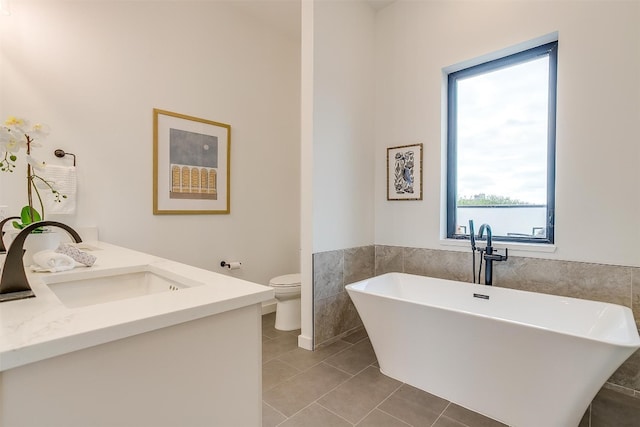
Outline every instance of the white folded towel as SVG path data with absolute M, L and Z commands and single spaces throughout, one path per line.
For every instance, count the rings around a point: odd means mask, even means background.
M 60 193 L 60 202 L 56 201 L 55 195 L 51 192 L 46 184 L 36 179 L 36 186 L 45 191 L 40 191 L 45 209 L 45 214 L 75 214 L 76 204 L 77 178 L 75 166 L 64 166 L 47 164 L 42 171 L 38 171 L 38 175 L 48 182 L 52 187 Z
M 58 253 L 52 250 L 37 251 L 33 256 L 33 260 L 35 264 L 31 266 L 32 271 L 42 272 L 46 271 L 50 272 L 54 272 L 70 270 L 75 267 L 75 261 L 70 257 L 64 254 Z
M 83 264 L 88 267 L 92 266 L 96 260 L 95 256 L 82 251 L 75 247 L 70 244 L 62 243 L 54 252 L 59 253 L 66 255 L 70 257 L 75 261 Z

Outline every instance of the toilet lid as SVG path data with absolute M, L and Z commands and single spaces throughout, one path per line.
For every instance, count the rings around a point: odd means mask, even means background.
M 301 277 L 299 273 L 294 274 L 289 274 L 276 277 L 270 280 L 270 285 L 275 286 L 288 287 L 299 286 L 301 282 Z

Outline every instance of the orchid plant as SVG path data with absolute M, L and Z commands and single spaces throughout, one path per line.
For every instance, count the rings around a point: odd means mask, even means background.
M 17 153 L 22 149 L 26 150 L 27 174 L 27 196 L 28 204 L 21 209 L 21 222 L 13 221 L 13 227 L 21 229 L 34 222 L 44 219 L 44 204 L 38 188 L 53 192 L 55 202 L 60 202 L 67 196 L 60 193 L 54 186 L 52 182 L 48 181 L 37 173 L 44 170 L 45 162 L 35 159 L 32 155 L 32 149 L 41 146 L 38 141 L 48 135 L 48 126 L 38 123 L 31 125 L 27 120 L 15 117 L 9 117 L 4 124 L 0 126 L 0 171 L 13 173 L 16 167 Z M 34 194 L 39 203 L 42 215 L 34 208 Z

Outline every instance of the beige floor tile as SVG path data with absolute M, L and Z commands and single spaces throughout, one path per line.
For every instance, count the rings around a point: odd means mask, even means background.
M 352 346 L 352 347 L 329 358 L 325 362 L 329 364 L 354 375 L 361 371 L 368 366 L 377 361 L 374 351 L 369 339 L 365 339 Z
M 263 364 L 262 369 L 262 388 L 263 392 L 270 389 L 288 379 L 300 373 L 301 371 L 292 366 L 277 359 L 274 359 Z
M 433 426 L 434 427 L 475 427 L 474 425 L 468 426 L 464 424 L 452 419 L 445 416 L 441 416 L 436 422 Z
M 337 341 L 329 345 L 321 347 L 312 352 L 298 347 L 294 350 L 283 354 L 278 357 L 278 359 L 301 370 L 305 370 L 321 362 L 331 356 L 351 346 L 349 343 L 342 341 Z
M 297 336 L 300 334 L 300 330 L 288 331 L 282 331 L 275 329 L 275 313 L 271 313 L 262 317 L 262 335 L 269 338 L 277 338 L 284 335 L 293 335 Z
M 350 378 L 351 376 L 339 370 L 324 363 L 320 363 L 306 371 L 287 380 L 267 391 L 263 395 L 263 401 L 289 417 L 296 413 L 339 385 Z
M 368 337 L 366 330 L 363 328 L 359 328 L 359 329 L 355 331 L 343 338 L 341 339 L 349 343 L 354 344 Z
M 404 384 L 394 393 L 401 398 L 427 407 L 436 412 L 443 412 L 449 403 L 448 401 L 444 399 L 407 384 Z
M 262 315 L 261 320 L 263 326 L 269 324 L 274 324 L 275 322 L 275 317 L 276 313 L 274 312 L 270 312 L 272 313 L 269 313 Z
M 507 427 L 506 425 L 460 406 L 452 403 L 446 409 L 443 414 L 445 416 L 469 426 L 474 427 Z
M 281 427 L 351 427 L 351 424 L 343 419 L 317 404 L 313 404 L 294 415 L 281 425 Z
M 362 421 L 357 424 L 357 427 L 408 427 L 408 424 L 386 413 L 376 409 L 368 415 Z
M 638 423 L 632 424 L 631 420 L 640 421 L 640 399 L 632 397 L 613 391 L 609 389 L 603 388 L 598 393 L 592 403 L 591 414 L 591 426 L 596 427 L 638 427 Z
M 378 406 L 379 409 L 404 421 L 411 425 L 419 426 L 430 425 L 437 419 L 450 402 L 430 394 L 413 387 L 404 384 L 384 402 Z
M 262 409 L 262 427 L 273 427 L 277 426 L 287 419 L 285 416 L 269 406 L 263 402 Z
M 399 381 L 395 380 L 380 373 L 377 368 L 369 367 L 341 385 L 337 388 L 318 400 L 318 403 L 344 418 L 354 424 L 358 422 L 402 385 Z
M 297 337 L 293 335 L 289 334 L 285 334 L 285 335 L 263 342 L 262 347 L 262 359 L 263 363 L 275 358 L 280 355 L 289 351 L 293 350 L 297 348 Z

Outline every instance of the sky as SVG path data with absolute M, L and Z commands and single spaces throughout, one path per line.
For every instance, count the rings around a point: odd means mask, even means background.
M 528 62 L 458 81 L 458 197 L 470 197 L 482 193 L 509 197 L 533 204 L 546 204 L 548 93 L 548 56 Z

